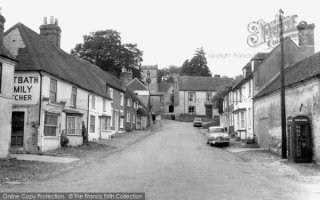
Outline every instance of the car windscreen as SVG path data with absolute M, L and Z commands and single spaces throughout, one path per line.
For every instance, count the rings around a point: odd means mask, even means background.
M 208 130 L 210 131 L 208 132 L 213 133 L 224 133 L 225 132 L 224 128 L 212 128 Z

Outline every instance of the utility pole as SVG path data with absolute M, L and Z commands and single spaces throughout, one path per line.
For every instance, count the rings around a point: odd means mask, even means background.
M 284 46 L 283 27 L 283 18 L 282 14 L 284 14 L 284 13 L 281 8 L 279 11 L 280 36 L 281 54 L 280 77 L 281 85 L 281 92 L 280 96 L 281 104 L 280 103 L 281 111 L 281 125 L 282 145 L 282 157 L 283 159 L 287 158 L 287 147 L 286 128 L 286 118 L 285 91 L 285 78 L 284 67 L 285 63 L 284 52 Z

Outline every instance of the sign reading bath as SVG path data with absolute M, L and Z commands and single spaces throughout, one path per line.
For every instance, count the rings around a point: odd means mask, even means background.
M 14 91 L 13 98 L 14 104 L 35 104 L 39 101 L 40 83 L 40 77 L 36 75 L 26 74 L 22 75 L 15 75 L 14 80 Z

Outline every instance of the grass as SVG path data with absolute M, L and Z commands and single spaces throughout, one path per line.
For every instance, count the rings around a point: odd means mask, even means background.
M 25 161 L 19 160 L 12 158 L 8 158 L 10 159 L 1 159 L 0 162 L 0 185 L 5 183 L 16 182 L 23 182 L 36 179 L 38 178 L 48 176 L 46 175 L 57 173 L 58 170 L 62 167 L 63 167 L 63 164 L 55 163 L 48 163 L 33 161 Z
M 4 159 L 0 159 L 0 185 L 13 183 L 16 182 L 23 182 L 39 180 L 49 178 L 68 170 L 82 165 L 87 163 L 87 161 L 93 161 L 97 159 L 105 158 L 107 156 L 115 150 L 124 148 L 150 135 L 155 132 L 155 131 L 150 129 L 146 131 L 135 131 L 123 133 L 119 133 L 115 134 L 113 138 L 108 140 L 96 141 L 90 142 L 86 144 L 74 147 L 65 147 L 41 153 L 41 155 L 55 156 L 68 157 L 76 157 L 81 159 L 75 163 L 67 164 L 55 163 L 32 161 L 24 161 L 13 158 Z M 154 127 L 156 131 L 160 129 L 160 124 L 158 127 Z
M 107 151 L 109 151 L 115 148 L 115 147 L 104 144 L 102 144 L 95 142 L 89 142 L 89 143 L 82 145 L 74 147 L 64 147 L 46 152 L 42 153 L 42 155 L 57 156 L 68 157 L 72 157 L 83 158 L 85 157 L 94 155 L 97 156 L 97 154 L 101 154 Z

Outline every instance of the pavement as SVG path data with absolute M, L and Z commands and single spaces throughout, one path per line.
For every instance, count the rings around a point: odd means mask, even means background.
M 160 131 L 120 151 L 100 160 L 84 165 L 48 180 L 20 185 L 8 185 L 0 187 L 1 192 L 117 192 L 146 192 L 146 199 L 156 200 L 160 199 L 189 200 L 200 199 L 198 200 L 217 199 L 221 200 L 274 199 L 307 200 L 320 199 L 319 187 L 302 184 L 282 175 L 276 171 L 254 163 L 248 162 L 233 154 L 220 148 L 207 146 L 205 137 L 190 123 L 164 120 Z
M 27 154 L 10 154 L 10 157 L 15 158 L 19 160 L 33 161 L 46 162 L 62 163 L 66 164 L 74 162 L 79 160 L 78 158 L 66 157 L 48 156 L 41 155 Z

